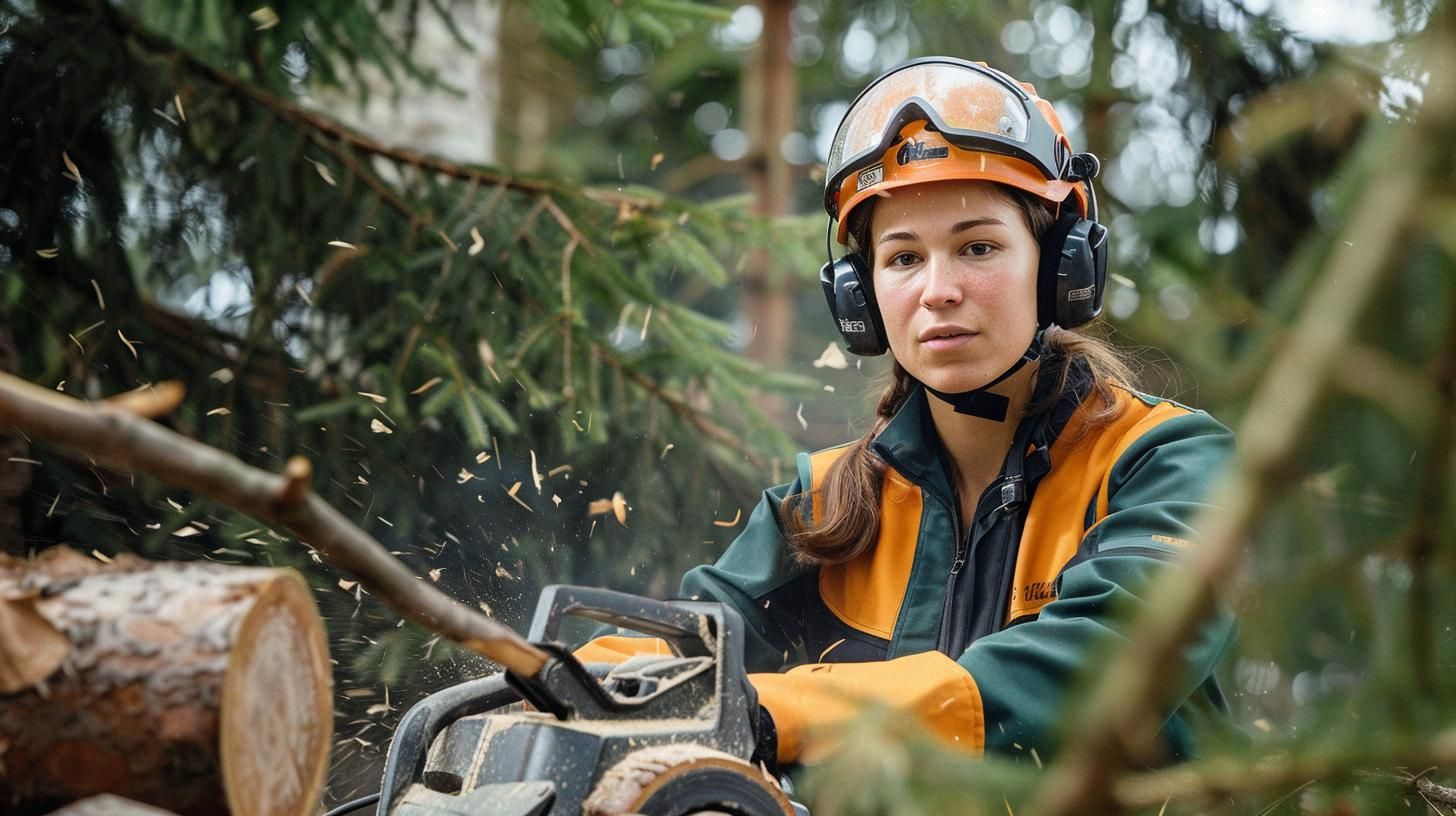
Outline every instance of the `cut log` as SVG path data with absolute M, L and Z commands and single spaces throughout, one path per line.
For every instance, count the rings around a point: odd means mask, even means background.
M 53 548 L 32 561 L 0 558 L 0 603 L 23 604 L 69 640 L 70 649 L 57 670 L 20 692 L 0 695 L 0 813 L 41 813 L 92 795 L 111 793 L 181 814 L 302 815 L 315 812 L 323 784 L 332 729 L 331 675 L 323 628 L 306 583 L 292 570 L 234 567 L 205 563 L 158 563 L 125 556 L 108 565 L 65 548 Z M 23 651 L 24 644 L 0 644 L 0 660 Z

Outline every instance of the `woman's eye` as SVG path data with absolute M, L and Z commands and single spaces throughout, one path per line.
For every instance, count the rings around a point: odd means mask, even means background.
M 974 256 L 982 257 L 991 254 L 995 249 L 994 245 L 984 242 L 975 242 L 970 244 L 966 247 L 965 252 Z
M 917 256 L 909 252 L 902 252 L 896 254 L 890 258 L 890 265 L 895 266 L 906 266 L 914 264 L 918 260 Z

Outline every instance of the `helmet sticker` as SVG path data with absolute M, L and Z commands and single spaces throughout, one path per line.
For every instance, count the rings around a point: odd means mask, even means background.
M 896 161 L 901 167 L 914 162 L 946 158 L 950 155 L 948 146 L 930 147 L 923 143 L 912 139 L 905 142 L 896 154 Z
M 859 173 L 857 180 L 857 191 L 865 189 L 881 182 L 884 177 L 884 167 L 882 163 L 865 169 Z

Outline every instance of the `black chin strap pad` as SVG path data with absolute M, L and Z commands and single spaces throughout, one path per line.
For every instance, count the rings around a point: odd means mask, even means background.
M 1011 367 L 988 383 L 976 389 L 955 393 L 943 392 L 925 385 L 926 390 L 934 396 L 951 405 L 956 413 L 1001 422 L 1006 421 L 1010 401 L 1008 397 L 988 391 L 1017 373 L 1027 364 L 1041 357 L 1041 332 L 1038 332 L 1025 352 Z

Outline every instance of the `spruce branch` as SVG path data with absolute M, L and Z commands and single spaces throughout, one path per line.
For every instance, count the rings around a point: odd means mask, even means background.
M 608 349 L 595 344 L 592 349 L 598 358 L 641 388 L 651 397 L 661 403 L 708 437 L 737 452 L 755 467 L 763 468 L 768 464 L 738 437 L 708 418 L 681 396 L 671 391 L 637 369 L 628 366 Z
M 456 162 L 416 150 L 385 144 L 325 115 L 284 99 L 243 78 L 201 59 L 179 44 L 153 31 L 109 4 L 101 4 L 95 11 L 107 14 L 115 26 L 148 54 L 179 66 L 269 110 L 277 117 L 306 133 L 323 136 L 349 146 L 351 150 L 383 158 L 399 165 L 425 170 L 468 182 L 498 184 L 523 192 L 575 196 L 613 207 L 627 207 L 640 211 L 651 211 L 661 207 L 661 202 L 650 197 L 604 189 L 568 187 L 549 179 L 518 176 L 492 168 Z
M 1193 636 L 1238 565 L 1242 544 L 1262 516 L 1316 412 L 1367 307 L 1383 290 L 1380 285 L 1392 268 L 1388 261 L 1417 211 L 1436 151 L 1446 143 L 1431 128 L 1448 121 L 1454 87 L 1448 80 L 1433 80 L 1426 92 L 1424 111 L 1414 125 L 1398 129 L 1384 141 L 1379 183 L 1370 185 L 1349 219 L 1349 239 L 1337 242 L 1322 282 L 1311 295 L 1283 351 L 1275 358 L 1253 397 L 1240 430 L 1241 454 L 1212 502 L 1219 509 L 1201 520 L 1206 542 L 1183 569 L 1171 572 L 1151 588 L 1148 606 L 1130 627 L 1126 644 L 1105 671 L 1084 709 L 1090 713 L 1080 729 L 1073 733 L 1035 803 L 1034 812 L 1048 816 L 1115 811 L 1118 803 L 1109 786 L 1133 761 L 1139 734 L 1155 733 L 1166 696 L 1166 677 L 1178 664 L 1180 648 Z M 1425 50 L 1432 77 L 1450 77 L 1449 56 L 1429 46 Z
M 309 489 L 313 466 L 301 456 L 290 459 L 282 476 L 255 468 L 226 453 L 186 437 L 127 410 L 134 408 L 148 415 L 173 406 L 180 398 L 180 386 L 171 383 L 158 387 L 155 393 L 133 392 L 114 402 L 87 403 L 0 372 L 0 426 L 10 426 L 106 466 L 144 471 L 170 484 L 207 496 L 266 523 L 287 528 L 335 566 L 358 578 L 370 591 L 402 615 L 432 631 L 445 636 L 525 677 L 537 673 L 547 656 L 505 626 L 451 598 L 415 576 L 384 547 Z

